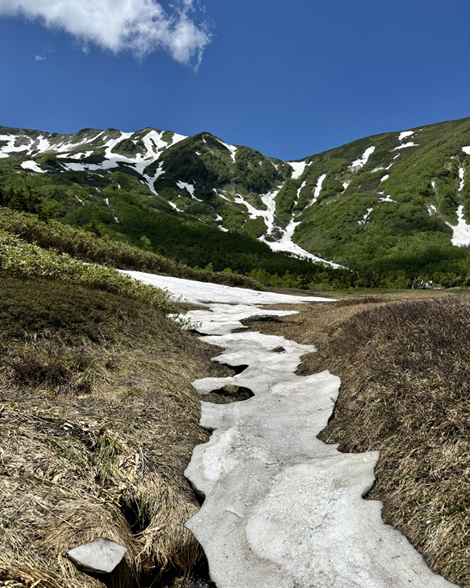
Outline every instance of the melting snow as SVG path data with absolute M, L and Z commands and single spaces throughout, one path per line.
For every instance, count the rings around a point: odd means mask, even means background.
M 462 150 L 468 155 L 470 155 L 470 146 L 464 146 L 466 147 L 462 147 Z M 0 141 L 2 139 L 1 135 L 0 137 Z
M 401 132 L 399 136 L 399 141 L 401 142 L 406 138 L 411 136 L 415 134 L 415 132 L 413 131 L 403 131 L 405 132 Z
M 326 174 L 324 174 L 319 177 L 314 192 L 314 197 L 311 202 L 310 202 L 306 208 L 314 204 L 317 200 L 320 195 L 323 183 L 326 177 Z
M 429 205 L 428 208 L 429 215 L 432 216 L 433 212 L 435 214 L 437 213 L 437 209 L 435 205 Z
M 395 203 L 396 201 L 392 199 L 390 195 L 385 196 L 387 197 L 383 197 L 379 199 L 379 202 L 390 202 Z
M 303 190 L 307 183 L 307 180 L 305 180 L 300 187 L 297 192 L 297 196 L 296 203 L 296 205 L 300 197 L 301 191 Z
M 177 205 L 170 201 L 168 201 L 168 203 L 172 208 L 181 213 L 184 212 L 176 206 Z
M 465 168 L 461 167 L 460 166 L 459 173 L 460 183 L 459 188 L 459 192 L 460 192 L 464 189 L 465 183 L 465 178 L 464 180 L 465 172 Z
M 198 282 L 174 277 L 157 275 L 134 271 L 120 271 L 136 279 L 159 288 L 165 289 L 185 302 L 195 304 L 221 303 L 230 304 L 291 304 L 315 301 L 326 301 L 325 299 L 314 297 L 295 296 L 270 292 L 263 292 L 237 287 L 233 287 L 207 282 Z M 283 311 L 289 314 L 294 314 L 290 311 Z M 262 314 L 266 314 L 263 309 Z
M 160 162 L 155 174 L 154 179 L 155 180 L 157 179 L 165 173 L 165 172 L 163 169 L 163 162 Z
M 347 189 L 350 183 L 351 182 L 343 182 L 343 185 L 342 183 L 344 191 Z
M 309 164 L 306 162 L 303 161 L 299 162 L 286 162 L 293 168 L 294 172 L 292 174 L 291 178 L 295 180 L 300 178 L 302 175 L 305 169 Z
M 170 146 L 173 146 L 178 143 L 186 139 L 188 137 L 175 133 L 174 132 L 172 139 L 171 143 L 170 141 Z
M 24 145 L 15 146 L 15 144 L 17 137 L 16 135 L 0 135 L 0 141 L 4 141 L 8 144 L 0 148 L 0 152 L 2 157 L 8 157 L 10 153 L 15 153 L 20 152 L 29 151 L 28 147 Z
M 456 227 L 448 223 L 445 223 L 453 229 L 452 245 L 460 247 L 470 245 L 470 225 L 467 224 L 464 218 L 463 209 L 464 209 L 463 205 L 460 205 L 457 210 L 458 223 Z
M 29 160 L 31 161 L 26 161 L 21 163 L 21 167 L 24 169 L 32 171 L 39 173 L 46 173 L 45 170 L 42 170 L 35 161 Z
M 194 195 L 195 187 L 194 185 L 185 183 L 178 180 L 177 185 L 180 189 L 186 189 L 190 194 L 193 199 L 194 199 Z
M 223 222 L 223 217 L 217 214 L 217 216 L 215 220 L 217 222 Z M 218 225 L 219 230 L 221 230 L 223 232 L 229 232 L 228 229 L 227 229 L 221 225 Z
M 419 145 L 414 143 L 415 142 L 410 142 L 396 147 L 391 151 L 395 151 L 400 150 L 405 148 L 414 147 L 419 147 Z
M 237 147 L 228 144 L 219 139 L 219 142 L 230 151 L 231 157 L 233 162 L 235 163 L 237 148 Z
M 108 198 L 107 197 L 103 199 L 106 205 L 113 214 L 115 222 L 118 223 L 119 223 L 119 221 L 118 217 L 117 217 L 114 209 L 110 203 Z
M 390 176 L 388 174 L 386 175 L 381 178 L 381 182 L 383 182 L 387 180 Z
M 232 202 L 222 191 L 218 192 L 217 189 L 213 188 L 214 193 L 221 198 L 229 202 Z
M 194 195 L 195 187 L 194 185 L 182 182 L 183 181 L 179 181 L 178 180 L 177 185 L 180 189 L 183 189 L 187 190 L 190 194 L 192 199 L 198 201 L 198 202 L 202 202 L 204 201 L 198 198 Z
M 289 253 L 293 256 L 302 259 L 308 259 L 317 263 L 321 263 L 326 264 L 335 268 L 340 268 L 343 266 L 327 261 L 308 252 L 293 242 L 292 238 L 296 228 L 300 223 L 292 219 L 286 228 L 280 240 L 273 242 L 268 241 L 262 237 L 260 240 L 266 243 L 270 247 L 272 251 L 285 252 Z
M 85 205 L 84 204 L 83 200 L 78 197 L 78 195 L 75 195 L 75 197 L 80 204 L 81 202 L 81 205 Z
M 368 208 L 366 213 L 363 218 L 363 219 L 358 221 L 358 224 L 363 226 L 366 225 L 368 219 L 370 215 L 373 210 L 373 208 Z
M 147 150 L 147 156 L 152 156 L 165 149 L 168 147 L 168 143 L 162 140 L 163 132 L 151 130 L 143 137 L 143 141 L 145 146 Z
M 274 227 L 274 220 L 276 204 L 275 199 L 280 190 L 279 188 L 274 191 L 260 196 L 262 201 L 268 210 L 260 210 L 255 208 L 240 195 L 236 193 L 234 201 L 239 204 L 243 204 L 247 209 L 250 219 L 255 219 L 260 217 L 264 219 L 267 226 L 267 234 L 270 235 Z
M 356 160 L 351 164 L 350 169 L 353 170 L 357 170 L 365 166 L 369 158 L 374 152 L 376 148 L 373 146 L 366 150 L 360 159 Z

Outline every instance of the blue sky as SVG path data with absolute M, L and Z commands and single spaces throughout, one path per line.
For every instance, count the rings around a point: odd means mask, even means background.
M 0 0 L 0 125 L 64 133 L 75 132 L 84 127 L 117 128 L 128 132 L 149 126 L 190 135 L 206 130 L 233 144 L 245 144 L 267 155 L 286 160 L 298 159 L 369 135 L 470 116 L 470 2 L 466 0 L 194 0 L 176 0 L 178 4 L 153 0 Z

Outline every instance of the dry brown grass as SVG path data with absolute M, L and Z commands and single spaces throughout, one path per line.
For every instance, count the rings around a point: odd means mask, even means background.
M 381 301 L 359 298 L 355 301 L 314 305 L 300 310 L 300 315 L 284 318 L 281 324 L 251 323 L 250 327 L 267 332 L 280 333 L 299 342 L 315 344 L 319 351 L 306 357 L 298 372 L 305 375 L 328 369 L 342 378 L 342 387 L 332 420 L 320 436 L 325 442 L 340 443 L 340 451 L 353 452 L 380 450 L 380 458 L 376 471 L 376 483 L 369 496 L 384 502 L 383 519 L 401 530 L 423 555 L 432 569 L 463 588 L 470 586 L 470 318 L 470 300 L 468 296 L 450 296 L 446 293 L 418 293 L 386 294 Z
M 161 570 L 174 569 L 187 575 L 201 553 L 193 536 L 182 524 L 200 508 L 183 474 L 195 445 L 206 441 L 209 435 L 198 426 L 200 404 L 190 384 L 195 378 L 215 374 L 217 367 L 209 361 L 215 350 L 173 324 L 158 311 L 113 295 L 92 292 L 42 280 L 23 281 L 3 273 L 0 277 L 0 336 L 3 346 L 0 362 L 0 584 L 62 588 L 97 587 L 103 584 L 77 571 L 64 556 L 69 549 L 98 537 L 107 537 L 127 546 L 128 575 L 121 578 L 123 588 L 136 577 L 144 587 L 159 577 Z

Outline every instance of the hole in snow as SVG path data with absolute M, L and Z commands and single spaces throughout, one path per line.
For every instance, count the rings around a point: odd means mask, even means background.
M 234 372 L 234 376 L 235 375 L 241 374 L 244 371 L 250 366 L 246 365 L 243 365 L 235 366 L 227 364 L 221 364 L 221 365 L 230 369 L 230 370 Z
M 228 384 L 219 389 L 215 390 L 204 396 L 204 402 L 211 402 L 217 404 L 225 404 L 244 401 L 254 397 L 254 393 L 249 388 Z

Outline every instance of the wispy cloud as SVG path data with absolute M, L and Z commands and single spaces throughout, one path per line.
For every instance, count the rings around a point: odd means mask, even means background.
M 85 45 L 94 44 L 117 53 L 128 51 L 141 59 L 158 49 L 167 50 L 176 61 L 185 64 L 199 64 L 205 48 L 210 42 L 210 33 L 206 25 L 196 21 L 197 11 L 193 0 L 180 0 L 171 6 L 171 12 L 167 11 L 157 0 L 0 0 L 0 15 L 23 15 L 33 20 L 38 19 L 51 28 L 63 29 L 81 41 Z
M 38 55 L 34 56 L 34 58 L 35 63 L 36 62 L 40 62 L 46 60 L 46 57 L 45 56 Z

